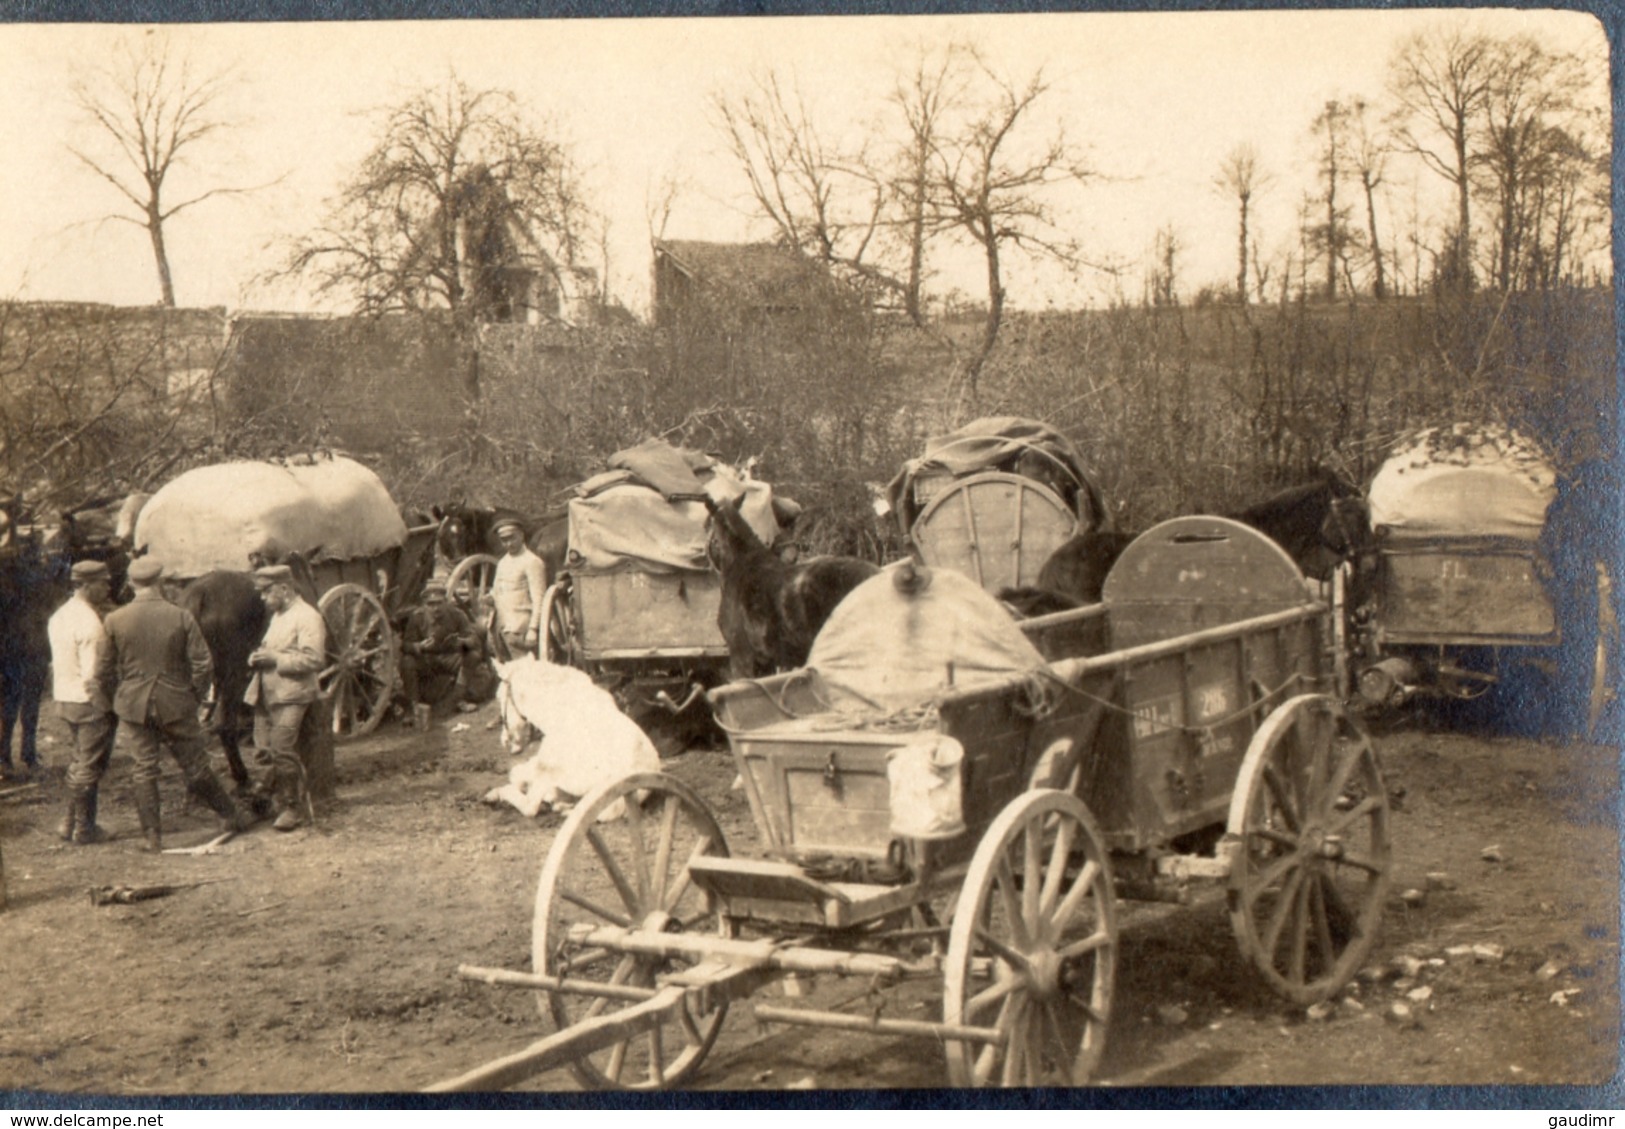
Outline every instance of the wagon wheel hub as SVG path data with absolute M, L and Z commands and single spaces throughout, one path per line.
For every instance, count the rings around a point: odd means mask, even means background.
M 1053 947 L 1043 945 L 1029 955 L 1029 966 L 1027 972 L 1029 990 L 1034 997 L 1040 999 L 1052 999 L 1062 992 L 1065 961 Z
M 682 921 L 669 913 L 657 910 L 650 913 L 643 918 L 640 924 L 641 931 L 653 933 L 679 933 L 683 931 L 683 925 Z

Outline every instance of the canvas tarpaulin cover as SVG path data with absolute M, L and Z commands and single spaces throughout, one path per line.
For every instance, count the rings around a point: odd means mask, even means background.
M 836 607 L 815 641 L 805 665 L 816 670 L 835 709 L 853 713 L 875 708 L 890 712 L 926 703 L 949 687 L 950 669 L 953 687 L 964 688 L 1034 672 L 1046 662 L 1015 623 L 1007 609 L 972 580 L 950 569 L 916 569 L 917 576 L 930 578 L 923 588 L 911 592 L 897 583 L 901 567 L 892 566 L 858 586 Z
M 407 526 L 383 483 L 372 470 L 346 457 L 318 457 L 291 465 L 244 461 L 201 467 L 180 475 L 155 493 L 140 513 L 135 532 L 135 547 L 158 559 L 172 577 L 193 578 L 215 569 L 247 570 L 250 552 L 299 552 L 311 560 L 363 559 L 403 544 Z
M 1540 538 L 1548 509 L 1556 495 L 1556 476 L 1549 458 L 1533 440 L 1505 427 L 1459 424 L 1450 428 L 1428 429 L 1400 444 L 1374 477 L 1368 495 L 1372 529 L 1386 528 L 1390 536 L 1399 538 L 1500 537 L 1533 542 Z
M 744 495 L 743 516 L 765 545 L 771 545 L 779 532 L 768 483 L 740 478 L 732 469 L 704 455 L 654 440 L 610 456 L 611 469 L 581 484 L 569 505 L 569 553 L 588 567 L 606 569 L 628 564 L 655 572 L 708 569 L 707 532 L 708 511 L 699 496 L 704 493 L 724 505 Z
M 887 487 L 887 498 L 905 533 L 911 530 L 924 507 L 915 500 L 914 481 L 925 475 L 943 474 L 960 477 L 984 471 L 997 470 L 1027 473 L 1027 467 L 1042 473 L 1044 480 L 1061 485 L 1060 494 L 1086 528 L 1099 528 L 1105 517 L 1098 490 L 1087 478 L 1079 451 L 1065 435 L 1040 421 L 1010 416 L 979 418 L 946 435 L 928 438 L 924 455 L 908 461 Z

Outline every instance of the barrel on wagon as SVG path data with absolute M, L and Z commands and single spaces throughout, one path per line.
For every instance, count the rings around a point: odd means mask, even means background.
M 1034 585 L 1048 557 L 1077 532 L 1101 527 L 1108 520 L 1101 495 L 1085 471 L 1083 457 L 1068 438 L 1044 422 L 1016 417 L 986 417 L 927 441 L 924 455 L 907 462 L 888 486 L 888 502 L 915 555 L 929 567 L 948 567 L 969 576 L 987 591 Z

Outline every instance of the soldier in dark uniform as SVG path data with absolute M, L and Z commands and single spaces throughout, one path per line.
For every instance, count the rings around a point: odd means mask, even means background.
M 167 746 L 182 770 L 189 791 L 218 813 L 224 829 L 243 830 L 252 820 L 238 809 L 209 767 L 198 711 L 212 684 L 212 660 L 199 626 L 190 613 L 165 600 L 158 586 L 163 568 L 149 556 L 131 564 L 127 577 L 136 594 L 130 604 L 109 613 L 103 624 L 108 638 L 98 670 L 102 685 L 117 683 L 112 702 L 134 762 L 133 777 L 137 809 L 148 851 L 161 850 L 160 803 L 158 785 L 160 745 Z
M 425 585 L 422 605 L 412 611 L 404 628 L 400 671 L 404 692 L 420 725 L 426 723 L 432 686 L 449 678 L 458 679 L 463 686 L 459 708 L 473 708 L 481 686 L 481 668 L 485 660 L 483 642 L 478 631 L 463 611 L 448 600 L 445 584 L 432 581 Z

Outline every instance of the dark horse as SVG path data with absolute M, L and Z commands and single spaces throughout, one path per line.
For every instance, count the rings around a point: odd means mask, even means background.
M 740 513 L 743 496 L 733 504 L 705 500 L 712 516 L 709 552 L 723 582 L 718 624 L 728 648 L 734 678 L 758 677 L 802 666 L 823 623 L 849 591 L 879 571 L 874 564 L 851 557 L 818 557 L 789 565 L 762 542 Z
M 196 579 L 185 588 L 178 603 L 196 618 L 213 660 L 214 704 L 210 721 L 223 746 L 233 778 L 240 793 L 250 788 L 250 778 L 240 752 L 241 742 L 253 732 L 250 712 L 243 700 L 251 676 L 247 658 L 263 638 L 269 615 L 249 573 L 216 569 Z
M 1367 513 L 1360 490 L 1328 471 L 1314 481 L 1283 490 L 1243 510 L 1222 515 L 1247 524 L 1271 537 L 1298 565 L 1306 576 L 1321 581 L 1329 580 L 1337 565 L 1359 553 L 1366 543 Z
M 23 529 L 24 511 L 20 498 L 0 503 L 0 774 L 9 775 L 13 770 L 13 732 L 17 732 L 19 750 L 25 771 L 38 770 L 37 733 L 40 712 L 49 682 L 50 653 L 47 626 L 50 617 L 69 595 L 68 574 L 69 558 L 45 545 L 36 530 Z

